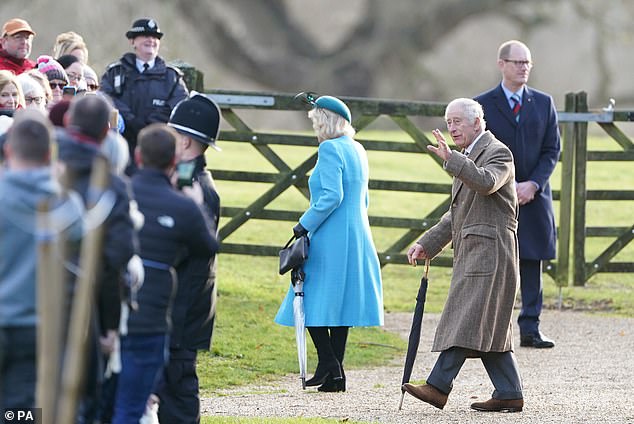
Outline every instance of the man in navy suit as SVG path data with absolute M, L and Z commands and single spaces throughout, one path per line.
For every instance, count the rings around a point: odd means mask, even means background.
M 551 96 L 526 85 L 533 65 L 530 50 L 523 42 L 511 40 L 502 44 L 498 51 L 497 65 L 502 75 L 502 81 L 499 85 L 475 98 L 483 107 L 488 130 L 509 147 L 514 155 L 517 197 L 520 207 L 518 236 L 519 240 L 521 293 L 522 307 L 518 320 L 521 338 L 521 347 L 554 348 L 554 342 L 543 335 L 539 329 L 540 315 L 542 307 L 542 260 L 553 259 L 556 253 L 556 230 L 549 179 L 559 158 L 560 148 L 560 138 L 555 107 Z

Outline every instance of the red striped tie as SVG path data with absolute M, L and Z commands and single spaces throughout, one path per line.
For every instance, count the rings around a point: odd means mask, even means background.
M 516 122 L 519 122 L 521 104 L 520 103 L 520 98 L 518 94 L 514 93 L 511 97 L 511 101 L 512 100 L 514 104 L 512 110 L 513 114 L 515 117 Z

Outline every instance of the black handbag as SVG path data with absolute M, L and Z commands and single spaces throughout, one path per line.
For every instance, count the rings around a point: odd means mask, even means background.
M 308 257 L 309 240 L 307 235 L 303 235 L 298 238 L 294 235 L 293 235 L 279 252 L 280 263 L 279 266 L 279 273 L 282 275 L 293 269 L 301 266 Z

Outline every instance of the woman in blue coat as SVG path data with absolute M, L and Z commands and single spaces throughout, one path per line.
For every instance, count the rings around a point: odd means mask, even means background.
M 305 273 L 304 294 L 305 323 L 318 353 L 318 364 L 314 376 L 306 382 L 306 386 L 319 386 L 318 391 L 345 391 L 345 375 L 342 367 L 349 326 L 379 326 L 383 324 L 383 304 L 380 266 L 371 234 L 367 212 L 369 197 L 368 190 L 369 170 L 366 152 L 362 146 L 352 138 L 355 132 L 351 124 L 351 115 L 347 106 L 339 99 L 328 96 L 320 96 L 314 103 L 314 108 L 308 113 L 319 141 L 317 163 L 309 179 L 310 206 L 293 229 L 297 236 L 308 233 L 310 240 L 309 256 L 303 267 Z M 281 325 L 293 326 L 293 303 L 294 293 L 291 287 L 274 320 Z

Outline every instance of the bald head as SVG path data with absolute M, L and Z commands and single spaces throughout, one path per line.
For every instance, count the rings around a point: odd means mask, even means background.
M 523 42 L 516 40 L 510 40 L 501 44 L 498 50 L 498 54 L 497 58 L 502 60 L 511 58 L 511 51 L 513 47 L 515 47 L 529 52 L 530 55 L 530 50 Z

